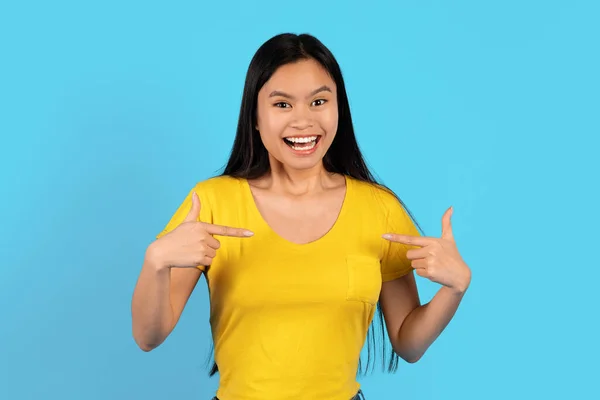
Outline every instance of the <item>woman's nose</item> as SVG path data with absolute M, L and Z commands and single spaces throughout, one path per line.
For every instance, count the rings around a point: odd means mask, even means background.
M 313 127 L 314 123 L 311 115 L 309 110 L 304 107 L 299 107 L 301 108 L 296 108 L 291 126 L 296 129 L 301 130 L 307 129 Z

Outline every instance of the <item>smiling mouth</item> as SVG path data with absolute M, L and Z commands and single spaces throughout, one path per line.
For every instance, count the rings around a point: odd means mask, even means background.
M 322 136 L 316 135 L 313 136 L 299 137 L 288 137 L 283 139 L 286 144 L 291 148 L 296 151 L 308 151 L 313 149 L 317 144 Z

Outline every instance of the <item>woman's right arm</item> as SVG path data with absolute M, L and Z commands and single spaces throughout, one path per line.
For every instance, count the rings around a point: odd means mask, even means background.
M 148 247 L 140 275 L 134 291 L 132 302 L 132 321 L 133 337 L 140 348 L 145 351 L 150 351 L 157 347 L 165 340 L 175 327 L 189 298 L 197 283 L 202 272 L 199 268 L 171 268 L 161 260 L 160 251 L 157 247 L 158 242 L 155 242 Z
M 201 205 L 197 194 L 193 192 L 191 198 L 192 202 L 191 209 L 181 224 L 152 243 L 146 251 L 144 261 L 132 299 L 132 328 L 135 341 L 142 350 L 149 351 L 159 346 L 173 330 L 178 321 L 189 298 L 196 285 L 201 274 L 212 262 L 221 244 L 213 235 L 247 238 L 253 235 L 249 230 L 211 224 L 199 221 Z

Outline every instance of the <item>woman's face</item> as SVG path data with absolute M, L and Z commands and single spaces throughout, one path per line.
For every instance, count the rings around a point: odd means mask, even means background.
M 259 91 L 257 105 L 257 129 L 266 148 L 270 154 L 271 162 L 278 162 L 291 169 L 306 170 L 320 165 L 336 134 L 338 122 L 338 109 L 336 87 L 334 82 L 325 69 L 316 61 L 309 59 L 286 65 L 279 68 Z

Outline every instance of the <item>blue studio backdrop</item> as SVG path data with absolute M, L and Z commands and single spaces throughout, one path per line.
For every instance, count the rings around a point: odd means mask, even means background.
M 394 376 L 377 370 L 360 380 L 368 399 L 509 399 L 598 398 L 598 242 L 600 98 L 599 3 L 592 1 L 320 2 L 78 1 L 2 1 L 0 16 L 0 399 L 15 399 L 210 399 L 218 381 L 207 377 L 210 340 L 206 283 L 201 279 L 175 331 L 161 347 L 147 354 L 138 349 L 131 336 L 130 300 L 146 248 L 196 182 L 218 173 L 226 161 L 234 137 L 246 69 L 255 50 L 269 37 L 282 32 L 313 33 L 335 53 L 345 74 L 358 140 L 373 170 L 405 201 L 428 235 L 440 235 L 442 213 L 453 204 L 453 225 L 459 248 L 473 272 L 472 284 L 452 323 L 417 364 L 402 363 Z M 439 287 L 418 277 L 422 302 L 428 301 Z

